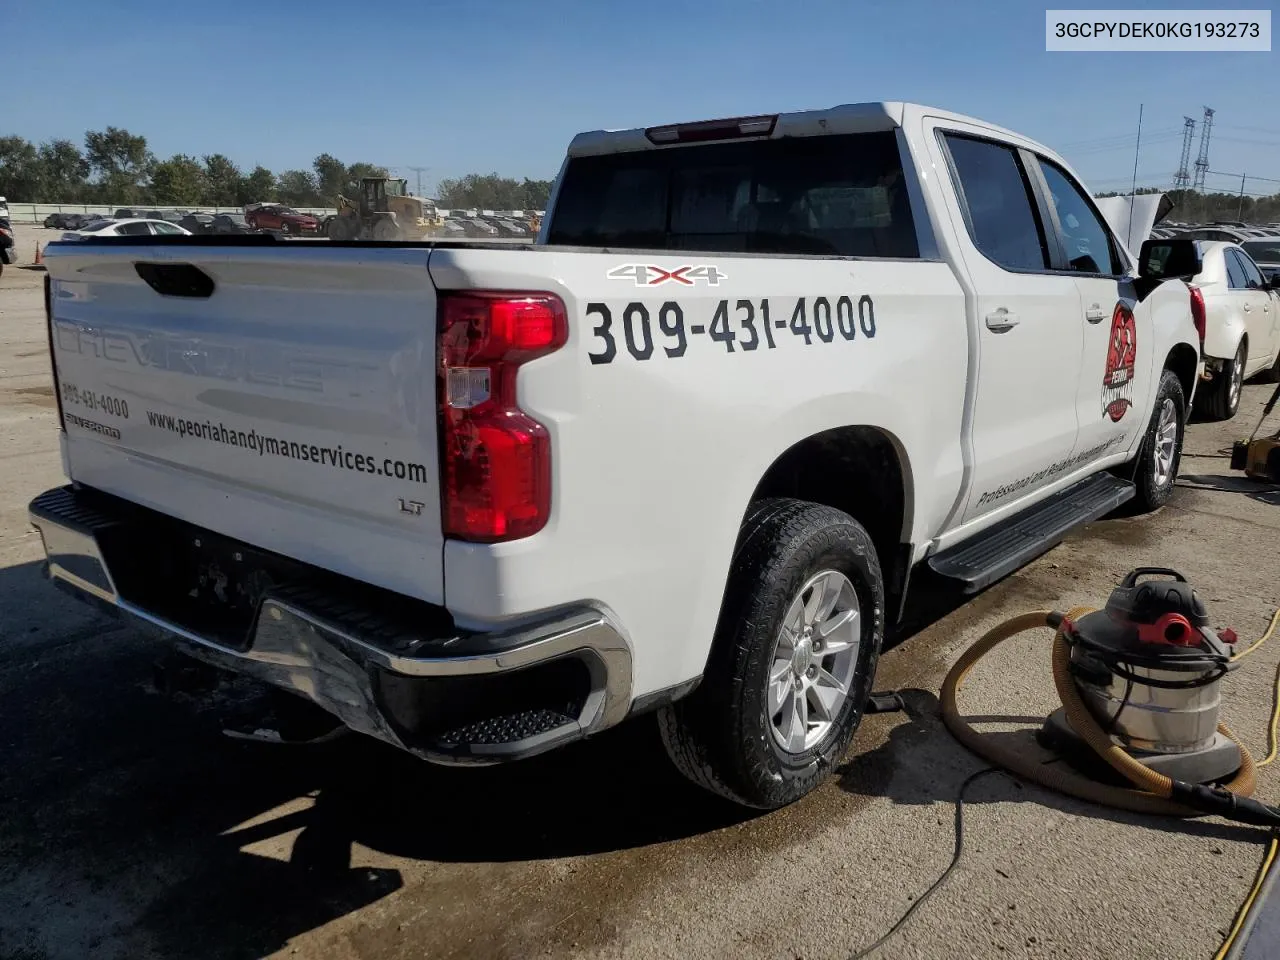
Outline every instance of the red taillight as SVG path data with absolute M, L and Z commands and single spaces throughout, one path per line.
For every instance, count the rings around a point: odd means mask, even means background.
M 1205 302 L 1201 290 L 1196 287 L 1190 287 L 1190 303 L 1193 322 L 1198 334 L 1199 341 L 1203 345 L 1206 334 L 1206 311 Z
M 550 438 L 545 427 L 518 407 L 517 376 L 519 365 L 560 348 L 567 340 L 567 315 L 562 301 L 552 293 L 473 292 L 441 292 L 439 300 L 439 400 L 441 423 L 441 481 L 442 520 L 444 535 L 482 543 L 530 536 L 545 525 L 550 514 L 551 494 Z

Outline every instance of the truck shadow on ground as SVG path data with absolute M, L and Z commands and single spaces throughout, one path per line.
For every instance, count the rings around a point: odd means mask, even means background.
M 684 781 L 666 761 L 652 717 L 643 717 L 590 741 L 508 767 L 465 770 L 438 768 L 365 737 L 352 735 L 322 746 L 288 747 L 234 741 L 220 733 L 227 716 L 251 715 L 266 693 L 250 681 L 226 680 L 211 691 L 167 693 L 153 685 L 153 663 L 167 653 L 141 634 L 66 597 L 44 581 L 38 563 L 0 568 L 0 724 L 6 757 L 0 771 L 0 955 L 15 949 L 34 957 L 103 956 L 258 957 L 283 947 L 292 938 L 391 896 L 407 883 L 398 865 L 367 868 L 368 850 L 417 861 L 490 865 L 620 851 L 702 834 L 746 819 L 746 814 Z

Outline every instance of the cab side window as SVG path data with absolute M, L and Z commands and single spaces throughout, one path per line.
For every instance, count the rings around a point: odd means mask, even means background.
M 956 189 L 963 199 L 968 229 L 973 243 L 988 259 L 1007 269 L 1021 271 L 1045 271 L 1051 266 L 1045 235 L 1034 205 L 1030 185 L 1017 153 L 1009 146 L 956 134 L 946 134 L 945 138 L 957 180 Z
M 1070 268 L 1074 271 L 1090 274 L 1117 275 L 1123 273 L 1123 266 L 1106 224 L 1096 212 L 1088 198 L 1066 173 L 1050 161 L 1040 157 L 1039 162 L 1047 184 L 1061 229 Z

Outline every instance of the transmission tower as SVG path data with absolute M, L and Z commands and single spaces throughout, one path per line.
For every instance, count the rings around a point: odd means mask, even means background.
M 1174 178 L 1173 189 L 1178 190 L 1185 190 L 1189 188 L 1191 183 L 1191 174 L 1189 167 L 1192 141 L 1194 137 L 1196 122 L 1193 118 L 1184 117 L 1184 127 L 1182 147 L 1180 161 Z
M 1197 191 L 1204 191 L 1205 176 L 1209 167 L 1209 148 L 1212 122 L 1215 110 L 1205 106 L 1199 146 L 1199 153 L 1196 161 L 1193 188 Z
M 416 166 L 411 166 L 406 169 L 416 173 L 417 177 L 416 190 L 416 196 L 422 196 L 422 173 L 426 172 L 431 168 Z

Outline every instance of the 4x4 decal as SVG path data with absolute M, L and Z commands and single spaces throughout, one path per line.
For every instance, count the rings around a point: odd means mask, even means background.
M 652 264 L 624 264 L 609 270 L 606 277 L 612 280 L 631 280 L 636 287 L 660 285 L 671 281 L 685 286 L 694 286 L 697 280 L 705 280 L 709 286 L 718 286 L 720 281 L 728 278 L 714 265 L 690 265 L 680 266 L 670 270 Z

